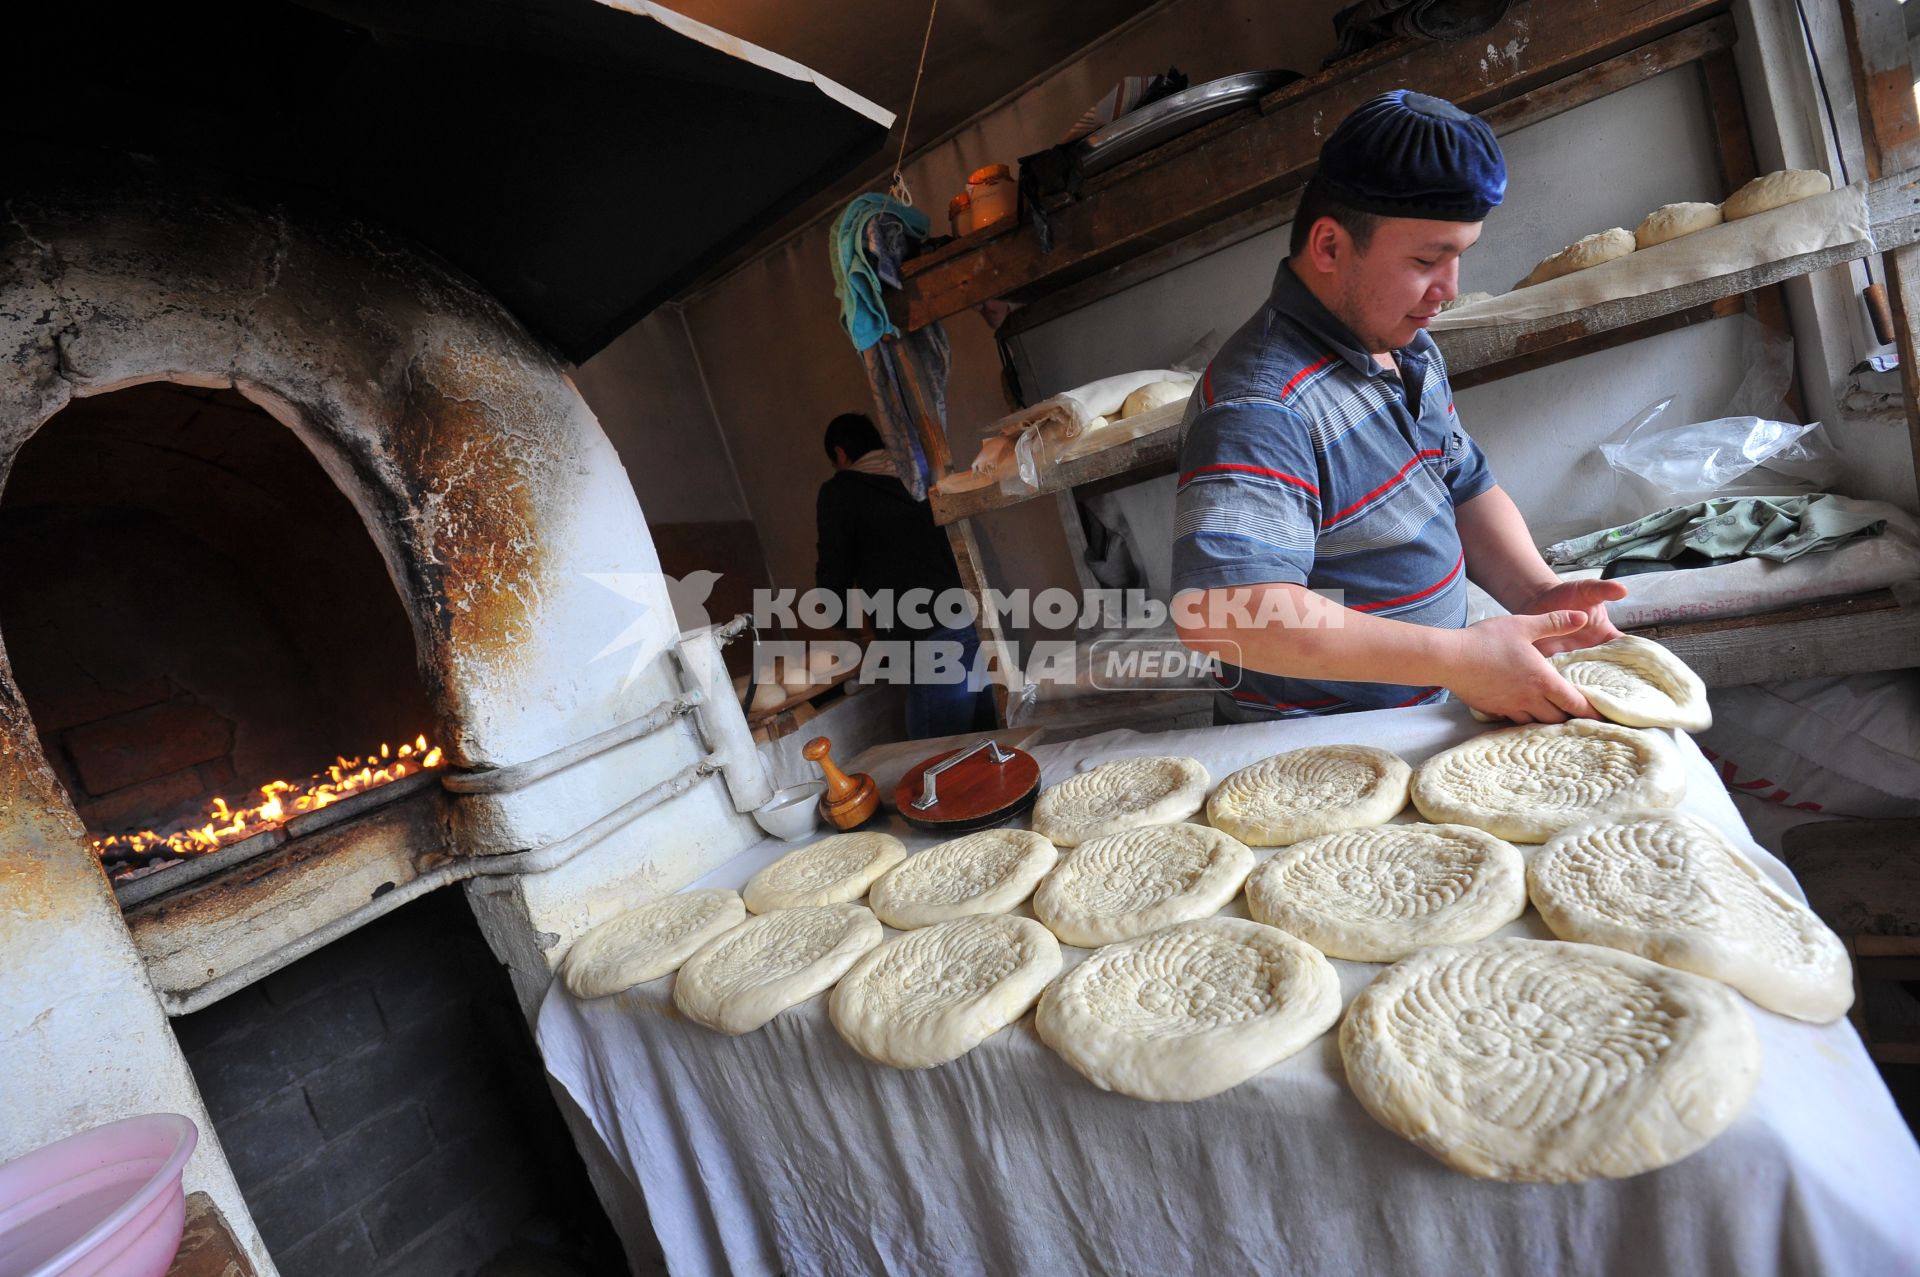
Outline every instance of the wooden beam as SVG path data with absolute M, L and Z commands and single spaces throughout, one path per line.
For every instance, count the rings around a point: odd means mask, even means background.
M 1184 432 L 1177 425 L 1053 465 L 1042 479 L 1041 486 L 1032 492 L 1008 496 L 995 484 L 952 494 L 928 493 L 936 524 L 948 525 L 981 513 L 1022 503 L 1033 498 L 1126 472 L 1142 479 L 1167 470 L 1176 464 Z
M 1386 89 L 1412 83 L 1480 112 L 1678 30 L 1724 8 L 1726 0 L 1642 0 L 1631 6 L 1604 5 L 1562 6 L 1525 0 L 1484 36 L 1445 44 L 1421 44 L 1353 75 L 1337 68 L 1280 91 L 1255 110 L 1230 117 L 1234 125 L 1200 145 L 1155 160 L 1130 180 L 1107 187 L 1052 214 L 1053 251 L 1043 253 L 1030 228 L 949 259 L 935 269 L 904 267 L 910 326 L 916 328 L 995 297 L 1024 301 L 1048 287 L 1085 277 L 1299 186 L 1313 172 L 1324 135 L 1351 110 Z
M 976 623 L 981 649 L 987 652 L 993 678 L 992 689 L 997 724 L 1007 727 L 1010 696 L 1009 681 L 1017 687 L 1020 682 L 1020 668 L 1016 652 L 1004 635 L 997 612 L 988 606 L 986 595 L 987 581 L 981 553 L 971 523 L 964 520 L 947 526 L 947 534 L 962 586 L 975 600 L 978 612 Z
M 1920 665 L 1920 608 L 1904 607 L 1884 590 L 1845 599 L 1833 600 L 1762 615 L 1637 628 L 1631 632 L 1661 642 L 1694 669 L 1708 687 L 1735 686 L 1759 682 L 1908 668 Z
M 1747 309 L 1743 298 L 1728 297 L 1602 332 L 1577 337 L 1543 349 L 1456 372 L 1449 368 L 1449 384 L 1458 391 L 1699 323 L 1741 314 Z
M 1010 316 L 998 334 L 1003 340 L 1293 220 L 1302 193 L 1298 187 L 1209 224 L 1175 241 L 1159 245 L 1082 280 L 1047 291 Z M 1737 35 L 1731 18 L 1721 14 L 1483 111 L 1481 116 L 1502 136 L 1554 117 L 1652 77 L 1706 59 L 1731 47 Z
M 1904 19 L 1898 0 L 1841 0 L 1857 108 L 1870 178 L 1920 167 L 1920 113 L 1916 109 Z M 1893 316 L 1916 483 L 1920 483 L 1920 340 L 1914 328 L 1920 321 L 1920 247 L 1892 247 L 1883 240 L 1885 277 Z

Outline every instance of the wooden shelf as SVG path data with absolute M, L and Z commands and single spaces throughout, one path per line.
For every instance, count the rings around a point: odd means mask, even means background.
M 1016 505 L 1049 494 L 1124 473 L 1170 471 L 1177 463 L 1183 434 L 1177 421 L 1165 429 L 1116 444 L 1108 448 L 1059 463 L 1050 468 L 1040 488 L 1030 493 L 1006 494 L 996 484 L 949 495 L 930 490 L 928 497 L 936 524 L 942 526 L 989 511 Z
M 1657 625 L 1634 629 L 1633 634 L 1659 641 L 1687 663 L 1711 687 L 1920 667 L 1920 608 L 1903 606 L 1889 590 L 1823 601 L 1759 615 Z

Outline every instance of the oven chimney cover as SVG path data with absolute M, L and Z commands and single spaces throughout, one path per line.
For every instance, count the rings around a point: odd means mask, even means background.
M 573 362 L 584 361 L 792 205 L 825 187 L 881 148 L 893 115 L 806 68 L 644 0 L 106 0 L 60 0 L 12 17 L 1 61 L 15 108 L 0 129 L 37 150 L 99 151 L 113 172 L 129 154 L 177 167 L 307 187 L 435 252 L 499 298 L 536 337 Z M 0 194 L 19 195 L 23 172 L 0 173 Z

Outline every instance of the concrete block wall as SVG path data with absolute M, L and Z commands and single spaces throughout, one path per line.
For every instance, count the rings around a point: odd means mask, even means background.
M 486 946 L 459 892 L 432 894 L 174 1026 L 254 1219 L 284 1277 L 463 1277 L 527 1233 L 565 1236 L 585 1271 L 620 1271 L 619 1253 L 556 1110 L 505 974 Z

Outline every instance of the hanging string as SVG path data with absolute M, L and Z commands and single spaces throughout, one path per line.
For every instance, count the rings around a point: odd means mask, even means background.
M 908 106 L 902 125 L 900 141 L 889 192 L 892 197 L 910 208 L 913 204 L 912 195 L 902 171 L 915 104 L 923 76 L 938 0 L 932 0 L 925 34 Z

